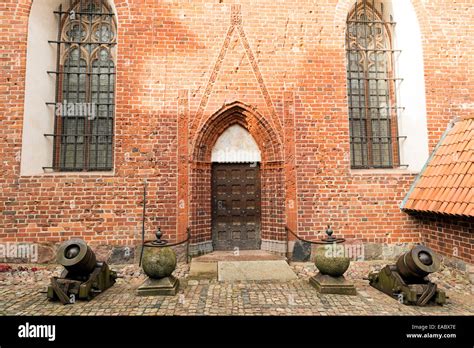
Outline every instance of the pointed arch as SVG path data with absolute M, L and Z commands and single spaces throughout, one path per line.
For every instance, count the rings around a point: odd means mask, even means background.
M 228 127 L 218 138 L 212 150 L 212 155 L 211 159 L 213 163 L 244 163 L 261 162 L 261 152 L 255 140 L 248 131 L 239 125 L 234 125 Z
M 340 31 L 342 39 L 345 29 L 345 24 L 347 16 L 353 7 L 356 1 L 354 0 L 338 0 L 335 10 L 334 23 L 335 31 Z M 407 0 L 412 5 L 410 11 L 414 11 L 418 20 L 421 25 L 422 32 L 431 32 L 431 26 L 429 20 L 424 11 L 424 5 L 422 0 Z M 394 5 L 400 1 L 393 1 Z
M 211 226 L 212 222 L 211 205 L 212 150 L 218 139 L 228 128 L 236 124 L 247 130 L 256 142 L 261 153 L 261 163 L 260 167 L 262 207 L 261 226 L 262 250 L 284 252 L 286 243 L 285 218 L 285 195 L 284 160 L 283 146 L 280 142 L 276 131 L 268 121 L 252 106 L 237 101 L 223 106 L 208 118 L 200 128 L 190 146 L 190 209 L 189 222 L 191 234 L 191 255 L 213 251 Z
M 267 120 L 254 108 L 241 102 L 236 101 L 223 107 L 212 115 L 197 132 L 197 136 L 192 147 L 193 151 L 191 158 L 195 161 L 202 162 L 210 162 L 212 149 L 219 136 L 229 127 L 235 124 L 240 125 L 250 133 L 256 141 L 262 153 L 262 162 L 274 161 L 278 161 L 283 159 L 282 147 L 276 132 Z

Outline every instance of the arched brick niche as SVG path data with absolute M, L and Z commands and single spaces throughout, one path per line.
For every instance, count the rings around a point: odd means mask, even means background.
M 283 147 L 276 133 L 267 120 L 252 107 L 239 102 L 235 102 L 225 106 L 211 116 L 200 129 L 197 136 L 191 146 L 190 185 L 190 219 L 189 224 L 191 231 L 191 253 L 196 254 L 212 251 L 211 218 L 211 173 L 212 165 L 211 158 L 212 150 L 219 136 L 232 125 L 239 125 L 248 131 L 258 144 L 262 156 L 261 169 L 261 194 L 262 212 L 261 223 L 262 249 L 279 252 L 284 252 L 286 247 L 285 218 L 285 186 L 283 154 Z

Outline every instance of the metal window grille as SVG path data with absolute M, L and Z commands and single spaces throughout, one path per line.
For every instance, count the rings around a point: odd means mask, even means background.
M 391 168 L 399 166 L 399 141 L 397 119 L 398 110 L 395 90 L 399 79 L 395 78 L 394 69 L 395 54 L 399 52 L 393 49 L 392 42 L 394 23 L 390 15 L 385 13 L 383 3 L 373 0 L 358 0 L 355 5 L 347 20 L 346 43 L 350 132 L 351 168 Z
M 114 15 L 105 0 L 70 0 L 68 11 L 64 11 L 62 5 L 55 12 L 59 20 L 57 41 L 48 41 L 57 45 L 57 70 L 48 72 L 56 75 L 56 99 L 54 103 L 55 109 L 55 117 L 54 134 L 45 134 L 54 138 L 53 167 L 48 169 L 59 171 L 92 171 L 111 170 L 113 166 L 113 149 L 115 98 L 115 69 L 114 56 L 116 44 L 116 23 Z

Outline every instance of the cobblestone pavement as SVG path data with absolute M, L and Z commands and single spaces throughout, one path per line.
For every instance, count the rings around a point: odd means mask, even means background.
M 178 295 L 174 297 L 136 297 L 136 290 L 145 278 L 137 265 L 115 266 L 111 267 L 122 276 L 113 287 L 89 302 L 78 302 L 73 305 L 64 306 L 59 303 L 48 301 L 44 292 L 51 276 L 60 274 L 61 266 L 10 265 L 13 270 L 4 269 L 0 274 L 0 315 L 192 315 L 320 315 L 324 316 L 337 315 L 474 315 L 473 288 L 463 273 L 445 267 L 435 275 L 431 275 L 432 280 L 436 280 L 440 287 L 446 290 L 449 297 L 447 306 L 409 307 L 370 287 L 364 278 L 370 270 L 379 269 L 386 262 L 353 262 L 346 276 L 354 281 L 358 292 L 357 296 L 335 295 L 321 295 L 308 284 L 308 278 L 315 273 L 314 265 L 309 263 L 294 263 L 290 265 L 298 276 L 298 280 L 285 283 L 271 282 L 246 282 L 220 283 L 215 280 L 196 280 L 188 279 L 189 265 L 180 263 L 174 274 L 182 281 Z

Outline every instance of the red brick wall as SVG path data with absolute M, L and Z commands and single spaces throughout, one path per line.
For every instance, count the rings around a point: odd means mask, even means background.
M 15 241 L 18 228 L 13 214 L 19 205 L 17 195 L 19 184 L 20 165 L 18 154 L 21 148 L 21 140 L 25 76 L 27 36 L 27 20 L 30 8 L 30 1 L 1 1 L 0 6 L 0 237 L 2 241 L 8 238 Z
M 115 172 L 110 174 L 67 174 L 20 177 L 20 160 L 28 18 L 31 0 L 3 0 L 0 5 L 0 186 L 0 241 L 58 241 L 79 235 L 96 244 L 132 245 L 139 243 L 143 179 L 149 179 L 147 237 L 160 225 L 168 240 L 182 239 L 184 225 L 190 224 L 195 242 L 209 240 L 210 222 L 209 190 L 210 184 L 209 159 L 204 156 L 199 164 L 195 155 L 197 144 L 210 147 L 224 127 L 211 120 L 225 104 L 237 101 L 248 106 L 264 119 L 250 130 L 261 146 L 265 146 L 262 183 L 263 238 L 283 240 L 285 222 L 292 224 L 302 238 L 313 238 L 331 222 L 337 235 L 382 243 L 417 242 L 426 229 L 415 219 L 401 212 L 399 205 L 414 178 L 413 174 L 351 172 L 349 166 L 349 145 L 344 42 L 345 18 L 354 1 L 240 1 L 242 18 L 236 6 L 231 20 L 231 4 L 227 1 L 176 1 L 116 0 L 119 27 L 118 36 Z M 429 1 L 413 0 L 422 31 L 425 60 L 429 138 L 431 148 L 436 144 L 450 119 L 472 112 L 473 78 L 472 67 L 474 27 L 471 22 L 472 0 L 466 0 L 447 5 L 441 0 Z M 181 198 L 185 201 L 190 217 L 179 211 Z M 445 228 L 446 235 L 458 236 L 455 227 Z M 203 127 L 214 127 L 214 131 L 202 138 Z M 285 99 L 292 98 L 289 112 L 285 111 Z M 181 136 L 186 127 L 181 122 L 189 122 L 187 137 Z M 439 246 L 437 250 L 447 254 L 449 248 Z M 188 148 L 188 160 L 179 157 Z M 296 203 L 289 208 L 290 197 L 296 197 Z M 286 184 L 285 178 L 294 178 L 295 183 Z M 428 242 L 434 246 L 438 241 L 433 238 Z M 188 140 L 188 146 L 183 146 L 183 138 Z M 187 171 L 190 180 L 182 179 Z
M 450 218 L 424 215 L 419 217 L 421 224 L 421 234 L 422 242 L 436 252 L 449 257 L 462 260 L 471 264 L 474 264 L 474 219 Z
M 469 38 L 474 34 L 474 29 L 472 22 L 474 8 L 472 0 L 465 0 L 452 3 L 438 1 L 412 1 L 417 12 L 422 32 L 425 67 L 425 76 L 427 100 L 427 110 L 430 151 L 434 148 L 446 128 L 449 121 L 456 117 L 462 117 L 472 114 L 474 107 L 472 95 L 474 90 L 473 77 L 473 62 L 474 46 Z

